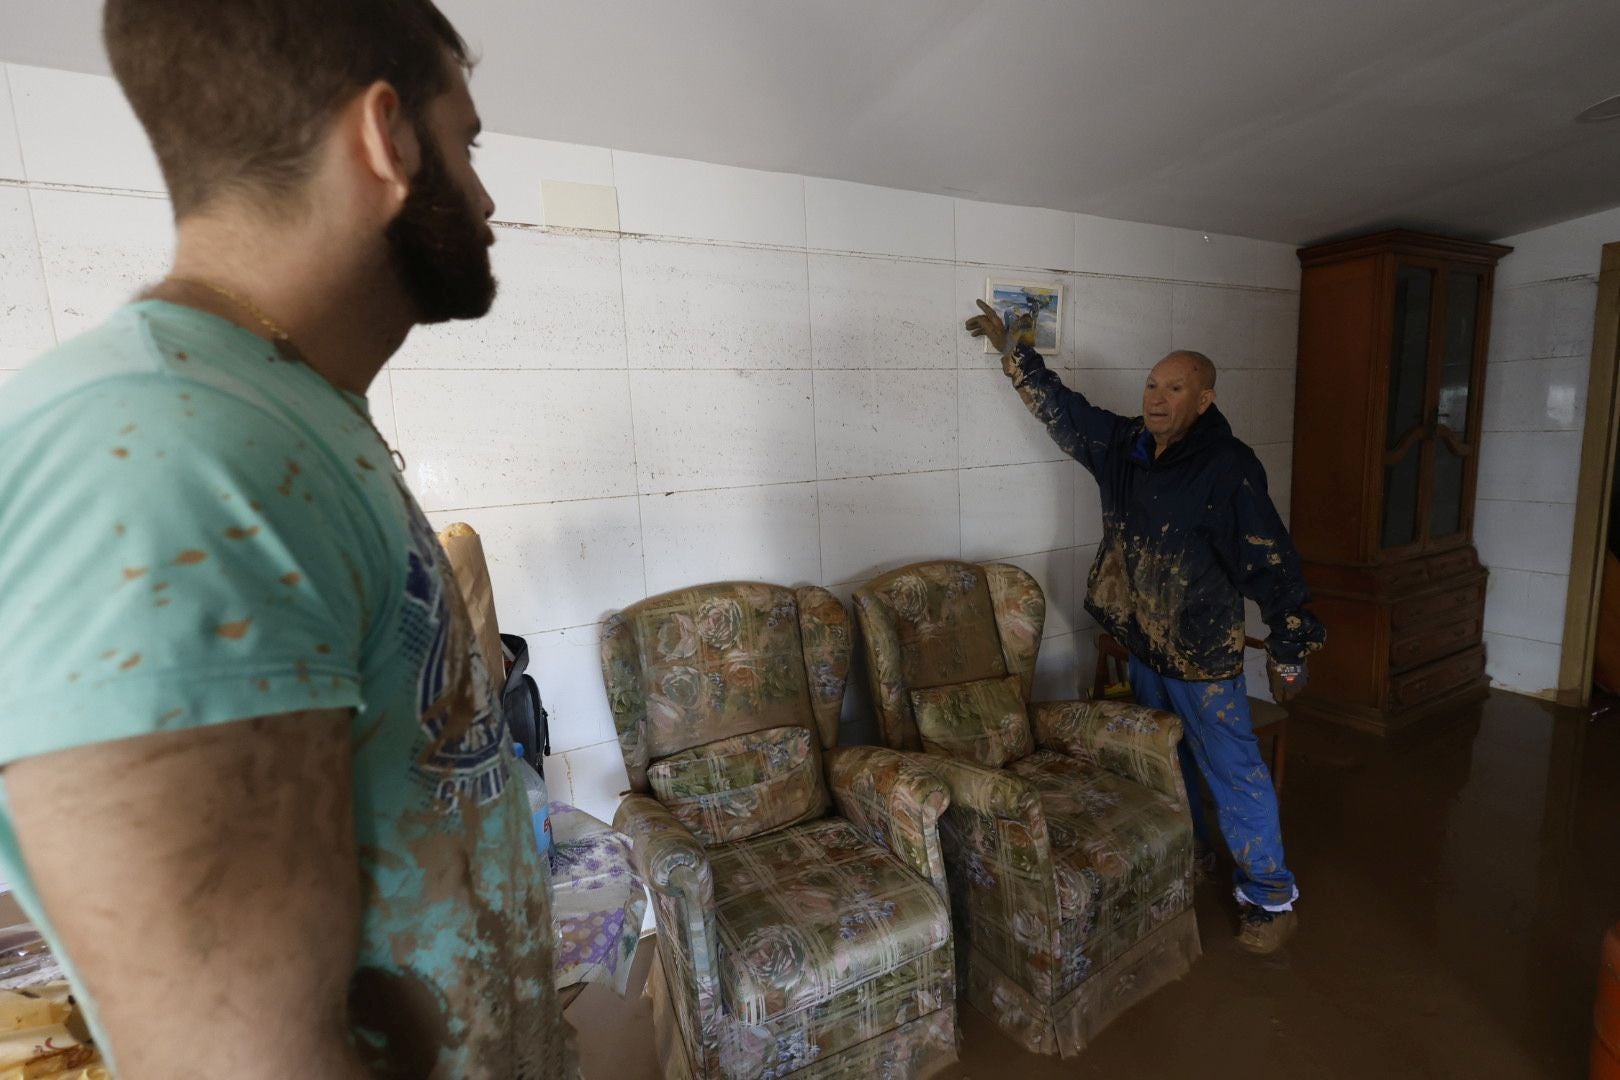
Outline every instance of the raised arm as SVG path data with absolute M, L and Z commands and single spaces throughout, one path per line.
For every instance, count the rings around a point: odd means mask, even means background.
M 361 887 L 353 831 L 349 711 L 324 709 L 154 734 L 24 758 L 4 768 L 3 780 L 22 856 L 53 928 L 94 1001 L 96 1027 L 123 1080 L 168 1080 L 214 1076 L 272 1080 L 293 1076 L 356 1078 L 369 1075 L 348 1040 L 346 995 L 357 952 Z
M 1041 355 L 1029 346 L 1017 343 L 1015 334 L 1009 333 L 1000 316 L 981 299 L 978 303 L 982 313 L 968 320 L 966 326 L 973 337 L 986 337 L 1002 357 L 1002 366 L 1030 413 L 1043 424 L 1058 447 L 1096 474 L 1103 466 L 1110 449 L 1122 435 L 1129 420 L 1092 404 L 1080 393 L 1065 386 L 1058 375 L 1047 368 Z

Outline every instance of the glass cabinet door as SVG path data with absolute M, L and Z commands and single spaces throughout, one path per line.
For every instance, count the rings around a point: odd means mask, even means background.
M 1476 436 L 1469 429 L 1470 394 L 1475 352 L 1477 319 L 1481 297 L 1483 277 L 1480 273 L 1452 270 L 1447 275 L 1444 342 L 1439 373 L 1433 444 L 1433 467 L 1429 505 L 1428 535 L 1433 541 L 1455 536 L 1463 530 L 1466 466 Z
M 1420 506 L 1422 463 L 1425 447 L 1424 412 L 1429 382 L 1429 333 L 1437 271 L 1425 266 L 1401 265 L 1396 270 L 1392 347 L 1389 367 L 1388 402 L 1385 433 L 1385 458 L 1381 542 L 1384 549 L 1405 547 L 1422 539 Z

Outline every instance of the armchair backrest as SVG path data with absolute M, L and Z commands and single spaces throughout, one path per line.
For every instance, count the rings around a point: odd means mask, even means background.
M 1029 699 L 1044 624 L 1045 602 L 1039 584 L 1023 569 L 1004 563 L 978 564 L 949 560 L 913 564 L 880 576 L 854 593 L 874 706 L 885 743 L 895 749 L 920 750 L 922 745 L 913 714 L 910 691 L 1011 675 L 1019 676 L 1025 699 Z
M 819 748 L 830 748 L 836 741 L 852 646 L 847 614 L 842 604 L 823 588 L 809 586 L 796 589 L 756 582 L 724 582 L 656 595 L 609 616 L 602 626 L 601 655 L 608 696 L 632 790 L 650 792 L 649 766 L 680 752 L 728 738 L 781 727 L 805 728 Z

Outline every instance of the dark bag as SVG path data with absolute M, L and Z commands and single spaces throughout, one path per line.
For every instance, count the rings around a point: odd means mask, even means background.
M 548 715 L 542 704 L 537 684 L 526 672 L 529 660 L 527 642 L 523 637 L 504 633 L 500 635 L 507 666 L 507 675 L 503 691 L 503 708 L 512 739 L 523 746 L 523 758 L 544 776 L 543 758 L 550 755 Z

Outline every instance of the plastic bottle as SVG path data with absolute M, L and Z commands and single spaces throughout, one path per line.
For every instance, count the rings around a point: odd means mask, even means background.
M 543 776 L 525 759 L 525 746 L 519 742 L 513 742 L 513 750 L 515 761 L 514 768 L 521 779 L 528 801 L 538 850 L 543 855 L 548 855 L 551 847 L 551 832 L 547 791 Z

